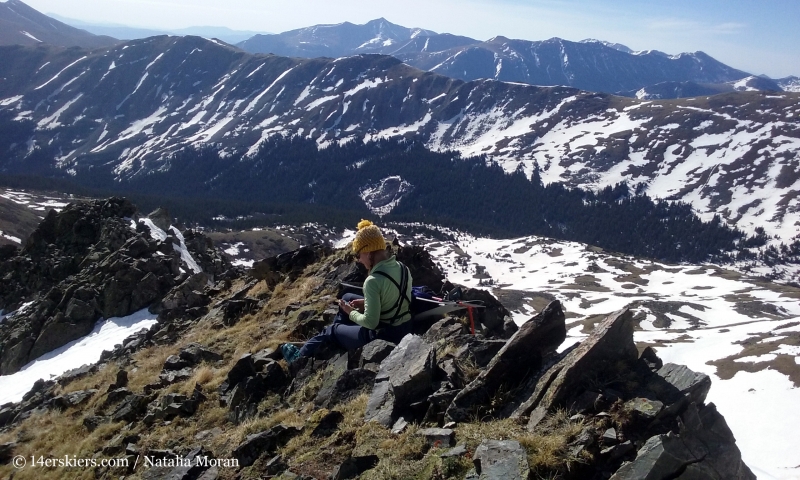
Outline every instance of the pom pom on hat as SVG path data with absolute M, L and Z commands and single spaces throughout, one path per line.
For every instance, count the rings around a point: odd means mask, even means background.
M 352 243 L 352 250 L 354 254 L 358 254 L 362 252 L 369 252 L 383 250 L 386 248 L 385 240 L 381 233 L 379 228 L 370 221 L 361 219 L 363 220 L 358 223 L 358 231 Z
M 358 230 L 362 230 L 364 228 L 374 225 L 371 221 L 362 219 L 358 224 L 357 227 Z

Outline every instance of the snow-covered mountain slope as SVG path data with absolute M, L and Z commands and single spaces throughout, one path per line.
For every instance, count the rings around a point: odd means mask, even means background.
M 683 53 L 676 55 L 667 55 L 657 51 L 635 52 L 630 53 L 601 42 L 573 42 L 557 38 L 540 41 L 515 40 L 499 36 L 479 44 L 455 48 L 430 54 L 426 52 L 414 55 L 394 55 L 411 65 L 455 78 L 470 80 L 485 78 L 538 85 L 564 85 L 590 91 L 613 93 L 641 88 L 667 81 L 691 81 L 701 83 L 720 83 L 747 77 L 747 73 L 724 65 L 703 52 Z
M 737 91 L 762 91 L 781 92 L 783 90 L 777 82 L 770 79 L 756 76 L 751 76 L 734 81 L 728 82 L 726 83 L 730 85 Z
M 0 45 L 36 45 L 42 43 L 66 47 L 75 46 L 87 48 L 96 48 L 109 46 L 119 42 L 115 39 L 107 36 L 94 35 L 86 31 L 68 25 L 41 13 L 19 0 L 9 0 L 0 3 Z
M 791 76 L 776 80 L 778 84 L 784 91 L 791 92 L 800 92 L 800 78 L 794 76 Z
M 603 45 L 623 52 L 631 54 L 635 53 L 634 51 L 625 45 L 601 40 L 593 39 L 585 39 L 580 41 L 580 43 L 599 43 Z
M 0 147 L 9 152 L 0 169 L 28 173 L 49 163 L 76 177 L 110 171 L 118 180 L 170 168 L 169 155 L 187 146 L 219 145 L 231 161 L 246 160 L 265 138 L 295 135 L 315 140 L 321 148 L 336 142 L 390 138 L 412 138 L 435 150 L 456 150 L 465 155 L 485 155 L 511 172 L 521 167 L 529 176 L 538 163 L 544 181 L 598 189 L 622 181 L 643 185 L 651 196 L 690 202 L 705 221 L 718 214 L 729 223 L 747 231 L 763 226 L 773 244 L 790 243 L 798 233 L 800 179 L 797 154 L 800 149 L 800 93 L 739 92 L 700 98 L 653 102 L 585 92 L 563 87 L 538 87 L 487 80 L 464 82 L 417 70 L 389 57 L 368 55 L 336 59 L 300 59 L 246 54 L 231 47 L 195 37 L 156 37 L 94 52 L 37 48 L 3 47 L 0 75 L 9 80 L 0 85 Z
M 427 246 L 452 282 L 471 287 L 490 289 L 514 314 L 519 324 L 555 298 L 561 301 L 567 313 L 568 337 L 561 348 L 565 348 L 586 337 L 603 315 L 628 306 L 633 309 L 639 324 L 634 338 L 640 346 L 653 345 L 661 358 L 707 374 L 713 379 L 708 399 L 716 404 L 734 433 L 745 461 L 761 479 L 794 479 L 800 477 L 800 433 L 797 429 L 798 416 L 796 407 L 800 397 L 800 289 L 766 282 L 711 265 L 667 265 L 635 258 L 616 256 L 586 245 L 534 237 L 494 240 L 448 231 L 454 241 L 435 240 L 421 235 L 400 238 Z M 338 244 L 344 246 L 355 232 L 349 232 Z

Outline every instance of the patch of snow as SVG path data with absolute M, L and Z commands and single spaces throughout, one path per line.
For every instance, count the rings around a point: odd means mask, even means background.
M 225 45 L 227 44 L 221 42 L 214 38 L 210 38 L 202 37 L 202 38 L 215 44 L 221 46 L 226 47 L 229 45 Z
M 309 103 L 305 108 L 309 111 L 323 104 L 328 102 L 339 98 L 339 95 L 334 95 L 330 96 L 327 96 L 319 98 Z
M 186 247 L 184 238 L 182 234 L 178 229 L 172 226 L 170 228 L 179 241 L 178 245 L 173 244 L 173 248 L 180 253 L 182 259 L 194 273 L 198 273 L 203 272 L 201 268 L 196 262 L 191 255 Z
M 376 79 L 367 80 L 356 86 L 351 89 L 344 92 L 344 98 L 346 98 L 353 95 L 361 90 L 374 88 L 384 82 L 384 80 L 380 78 L 374 78 Z
M 34 88 L 34 90 L 38 90 L 44 87 L 53 81 L 57 78 L 65 71 L 81 61 L 87 58 L 87 56 L 83 56 L 65 67 L 55 75 L 46 82 L 45 83 L 38 86 L 38 87 Z
M 37 127 L 41 130 L 46 130 L 53 129 L 57 127 L 62 125 L 59 121 L 60 116 L 84 95 L 80 92 L 75 98 L 67 102 L 59 109 L 51 115 L 43 119 L 38 122 Z
M 313 87 L 309 84 L 304 89 L 300 94 L 296 100 L 295 100 L 293 105 L 296 106 L 309 96 Z
M 755 79 L 755 77 L 750 76 L 737 81 L 732 84 L 734 89 L 740 91 L 758 91 L 758 89 L 754 87 L 748 86 L 748 82 Z
M 238 242 L 233 244 L 232 244 L 227 248 L 223 250 L 226 254 L 233 256 L 237 256 L 240 252 L 240 248 L 244 246 L 246 244 L 242 242 Z
M 144 328 L 148 328 L 157 323 L 156 315 L 149 313 L 147 309 L 143 309 L 126 317 L 101 320 L 96 323 L 93 330 L 88 335 L 41 356 L 27 364 L 18 372 L 10 375 L 0 376 L 0 404 L 8 402 L 19 402 L 38 379 L 48 380 L 64 373 L 72 369 L 97 362 L 103 350 L 110 350 L 129 336 Z
M 21 239 L 17 237 L 6 234 L 1 230 L 0 231 L 0 237 L 1 237 L 6 239 L 21 245 Z
M 244 110 L 240 115 L 245 115 L 252 111 L 258 104 L 262 97 L 272 89 L 275 85 L 296 67 L 292 67 L 282 73 L 263 91 L 257 96 L 254 99 Z
M 24 31 L 21 31 L 22 34 L 40 43 L 42 43 L 43 42 L 28 32 L 23 30 Z
M 32 301 L 23 303 L 16 311 L 6 313 L 4 310 L 0 310 L 0 323 L 2 323 L 6 318 L 10 318 L 14 316 L 25 312 L 35 302 Z
M 23 96 L 21 95 L 16 95 L 18 96 L 11 97 L 4 99 L 0 100 L 0 106 L 7 106 L 17 102 L 23 98 Z
M 360 192 L 360 196 L 370 210 L 375 214 L 379 216 L 383 216 L 391 212 L 407 194 L 413 190 L 413 186 L 408 182 L 399 176 L 390 176 L 380 180 L 376 184 L 364 186 Z
M 152 220 L 148 218 L 143 218 L 138 221 L 145 224 L 149 229 L 150 234 L 152 239 L 164 242 L 167 238 L 166 232 L 154 224 Z

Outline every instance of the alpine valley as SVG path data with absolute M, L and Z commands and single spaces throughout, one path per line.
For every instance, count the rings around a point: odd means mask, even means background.
M 228 170 L 250 179 L 280 170 L 269 159 L 281 164 L 267 147 L 282 138 L 316 145 L 313 150 L 390 140 L 410 142 L 430 152 L 450 152 L 499 166 L 507 173 L 520 172 L 528 179 L 536 173 L 542 183 L 597 191 L 624 182 L 653 198 L 687 202 L 705 222 L 717 218 L 749 234 L 763 230 L 766 244 L 791 258 L 800 216 L 797 206 L 800 135 L 800 93 L 739 92 L 674 100 L 646 101 L 563 87 L 540 87 L 489 80 L 462 81 L 418 70 L 392 57 L 380 55 L 307 59 L 250 54 L 216 41 L 193 37 L 161 36 L 91 51 L 73 48 L 1 46 L 0 125 L 3 172 L 67 177 L 96 186 L 134 189 L 166 175 L 172 188 L 196 191 L 199 186 L 220 197 L 243 191 L 221 186 Z M 303 171 L 299 202 L 340 202 L 339 208 L 366 209 L 357 195 L 323 194 L 337 189 L 335 165 Z M 341 191 L 367 190 L 392 177 L 408 178 L 408 162 L 381 162 L 380 156 L 368 149 L 338 168 L 363 170 L 366 162 L 382 166 L 360 176 L 361 184 Z M 201 168 L 184 153 L 214 147 L 216 161 L 206 160 Z M 796 270 L 779 267 L 771 274 L 787 279 L 796 278 Z M 472 186 L 488 198 L 498 194 L 476 185 Z M 432 191 L 417 184 L 416 195 L 430 195 Z M 192 173 L 178 174 L 177 164 Z M 403 191 L 414 191 L 413 181 Z M 559 219 L 544 218 L 551 225 Z

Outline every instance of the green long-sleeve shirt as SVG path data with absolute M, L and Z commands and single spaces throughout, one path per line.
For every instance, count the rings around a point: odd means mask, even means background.
M 396 257 L 393 256 L 374 265 L 363 286 L 365 300 L 364 305 L 364 314 L 354 310 L 349 315 L 350 320 L 359 325 L 373 330 L 378 328 L 381 320 L 390 319 L 395 313 L 395 308 L 381 316 L 381 311 L 387 311 L 397 303 L 400 293 L 396 285 L 388 279 L 380 275 L 375 275 L 375 271 L 381 271 L 389 275 L 399 284 L 401 279 L 401 265 L 397 262 Z M 411 319 L 410 311 L 394 322 L 393 325 L 400 325 Z M 409 272 L 406 292 L 407 298 L 411 298 L 412 279 Z M 400 312 L 408 312 L 410 305 L 404 301 Z

